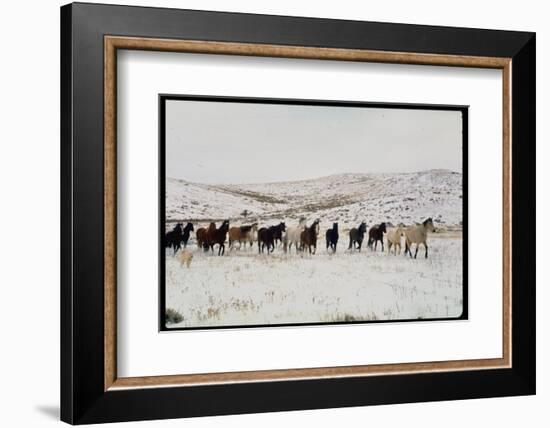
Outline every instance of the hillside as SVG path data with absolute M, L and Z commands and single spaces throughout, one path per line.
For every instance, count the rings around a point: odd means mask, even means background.
M 304 215 L 307 219 L 320 218 L 325 226 L 337 220 L 344 228 L 365 221 L 370 225 L 384 221 L 395 224 L 399 223 L 412 224 L 431 216 L 438 227 L 456 227 L 462 225 L 462 174 L 446 170 L 430 170 L 410 173 L 358 174 L 353 173 L 334 175 L 309 180 L 254 184 L 222 185 L 199 184 L 171 178 L 166 180 L 166 222 L 181 220 L 205 221 L 227 219 L 233 222 L 249 222 L 253 220 L 272 222 L 281 220 L 292 224 Z M 250 213 L 245 220 L 241 214 L 245 209 Z

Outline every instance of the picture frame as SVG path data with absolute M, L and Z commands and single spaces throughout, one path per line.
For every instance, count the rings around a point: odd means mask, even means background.
M 61 7 L 61 420 L 77 424 L 353 406 L 535 394 L 535 227 L 535 206 L 535 33 L 258 15 L 74 3 Z M 430 65 L 497 69 L 502 71 L 503 214 L 502 354 L 500 358 L 284 369 L 134 377 L 119 377 L 117 373 L 117 69 L 117 51 L 130 50 L 397 64 Z

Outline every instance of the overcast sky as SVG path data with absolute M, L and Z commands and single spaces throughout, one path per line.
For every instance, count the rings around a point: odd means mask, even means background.
M 409 172 L 438 168 L 462 172 L 462 120 L 460 111 L 410 110 L 406 109 L 255 104 L 203 101 L 167 100 L 166 105 L 166 176 L 202 183 L 257 183 L 307 179 L 342 173 Z

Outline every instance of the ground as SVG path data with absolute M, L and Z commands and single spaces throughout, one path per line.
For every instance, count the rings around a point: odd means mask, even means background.
M 285 254 L 280 247 L 272 254 L 258 255 L 257 246 L 241 250 L 227 251 L 224 257 L 204 253 L 191 244 L 188 249 L 194 256 L 189 268 L 180 265 L 179 256 L 173 257 L 171 251 L 166 251 L 166 306 L 179 312 L 184 318 L 179 324 L 167 324 L 167 328 L 339 322 L 439 318 L 453 318 L 461 315 L 463 308 L 462 236 L 460 232 L 432 234 L 429 240 L 429 258 L 425 260 L 423 247 L 419 250 L 418 259 L 368 250 L 365 246 L 361 253 L 347 251 L 347 240 L 341 238 L 336 254 L 328 254 L 320 238 L 317 254 Z

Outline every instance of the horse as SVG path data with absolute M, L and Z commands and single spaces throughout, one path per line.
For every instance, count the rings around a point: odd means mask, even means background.
M 203 227 L 199 228 L 196 232 L 197 247 L 202 248 L 206 251 L 209 247 L 206 242 L 207 236 L 208 231 L 217 229 L 216 228 L 215 223 L 211 222 L 208 229 Z
M 183 248 L 185 249 L 189 240 L 191 231 L 194 231 L 194 227 L 192 223 L 188 222 L 183 230 L 182 234 L 177 238 L 181 238 L 176 240 L 175 244 L 177 248 L 175 248 L 175 252 L 177 252 L 177 250 L 181 249 L 181 244 L 183 241 Z
M 182 223 L 177 223 L 175 227 L 170 231 L 165 234 L 165 248 L 174 248 L 174 254 L 173 252 L 174 256 L 176 252 L 176 246 L 175 242 L 178 241 L 178 243 L 182 233 L 183 227 Z
M 335 253 L 339 237 L 338 228 L 338 223 L 334 222 L 333 225 L 332 229 L 328 229 L 326 232 L 326 246 L 328 252 L 329 246 L 334 254 Z
M 282 222 L 277 225 L 269 227 L 273 232 L 274 245 L 277 246 L 278 241 L 281 242 L 283 241 L 283 234 L 286 230 L 286 226 L 284 222 Z
M 209 246 L 212 252 L 215 244 L 219 244 L 218 252 L 218 256 L 223 255 L 225 251 L 225 242 L 227 233 L 229 229 L 229 220 L 225 220 L 222 224 L 219 229 L 216 229 L 215 224 L 211 222 L 211 225 L 207 231 L 206 234 L 205 251 L 207 251 Z M 214 227 L 211 226 L 214 225 Z
M 263 227 L 258 230 L 258 252 L 259 254 L 263 253 L 265 248 L 267 247 L 267 253 L 273 252 L 275 247 L 274 242 L 274 230 L 272 227 L 266 228 L 268 227 Z
M 315 220 L 310 227 L 306 227 L 300 234 L 300 250 L 304 252 L 306 245 L 310 254 L 315 254 L 316 250 L 317 243 L 317 239 L 319 232 L 320 228 L 319 224 L 319 220 Z M 313 253 L 311 247 L 314 247 Z
M 424 221 L 421 225 L 414 225 L 410 226 L 405 229 L 405 257 L 408 252 L 411 258 L 413 257 L 411 251 L 411 247 L 413 243 L 416 243 L 416 249 L 414 257 L 416 259 L 418 251 L 419 245 L 422 244 L 425 246 L 425 258 L 428 258 L 428 253 L 427 238 L 428 232 L 435 232 L 435 227 L 434 227 L 432 218 L 430 217 Z
M 300 236 L 306 225 L 306 221 L 305 218 L 301 218 L 299 222 L 298 226 L 292 227 L 288 227 L 286 231 L 285 235 L 283 239 L 283 246 L 285 253 L 291 249 L 292 244 L 296 245 L 295 246 L 296 252 L 298 252 L 300 243 Z
M 377 242 L 380 241 L 381 243 L 382 252 L 384 252 L 384 247 L 383 236 L 386 231 L 386 223 L 384 222 L 378 225 L 374 225 L 369 231 L 368 247 L 372 249 L 374 243 L 374 251 L 376 251 L 377 246 Z
M 366 222 L 362 222 L 358 228 L 352 228 L 349 233 L 349 243 L 348 250 L 357 249 L 361 251 L 362 244 L 367 228 Z
M 398 227 L 388 230 L 387 234 L 388 254 L 391 254 L 391 247 L 394 246 L 394 255 L 400 254 L 401 250 L 401 238 L 404 234 L 403 230 L 403 226 L 401 223 Z M 399 247 L 399 250 L 396 248 Z
M 250 243 L 250 246 L 252 246 L 255 235 L 257 231 L 257 223 L 254 223 L 250 225 L 245 225 L 238 227 L 231 227 L 229 230 L 229 249 L 231 250 L 235 241 L 239 241 L 239 250 L 241 247 L 242 243 Z

